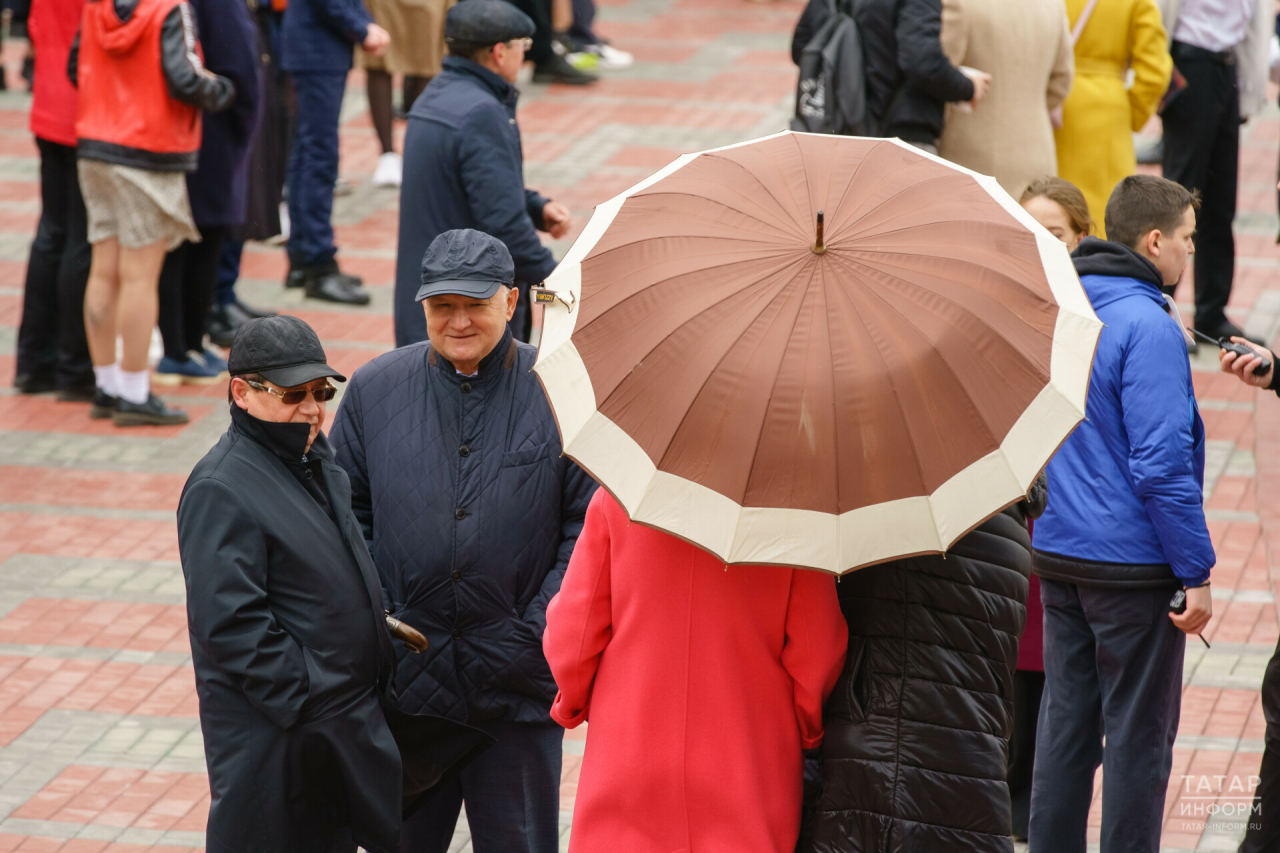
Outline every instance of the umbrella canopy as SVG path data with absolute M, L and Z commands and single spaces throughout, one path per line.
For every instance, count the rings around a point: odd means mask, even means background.
M 1092 358 L 1100 329 L 1063 244 L 1034 222 L 994 181 L 892 140 L 787 133 L 683 157 L 600 207 L 545 286 L 562 297 L 547 309 L 536 369 L 556 414 L 565 451 L 614 495 L 633 520 L 685 538 L 731 564 L 779 564 L 840 572 L 901 556 L 943 551 L 967 531 L 1023 496 L 1039 472 L 1083 416 Z

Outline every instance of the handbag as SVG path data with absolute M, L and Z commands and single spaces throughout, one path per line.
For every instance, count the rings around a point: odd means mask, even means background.
M 1089 20 L 1097 5 L 1098 0 L 1089 0 L 1080 15 L 1070 33 L 1070 44 L 1073 51 Z M 1063 106 L 1059 105 L 1050 111 L 1051 124 L 1055 130 L 1063 128 Z

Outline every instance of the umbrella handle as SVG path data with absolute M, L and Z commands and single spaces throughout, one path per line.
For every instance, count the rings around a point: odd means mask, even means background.
M 571 291 L 561 292 L 539 287 L 529 289 L 535 303 L 551 303 L 558 301 L 565 305 L 570 314 L 573 312 L 576 302 L 576 298 Z
M 387 614 L 385 618 L 388 630 L 391 635 L 402 642 L 406 649 L 415 654 L 427 651 L 429 647 L 429 641 L 421 632 Z

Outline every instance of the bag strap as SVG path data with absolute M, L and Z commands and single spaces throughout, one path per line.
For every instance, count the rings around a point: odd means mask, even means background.
M 1071 47 L 1075 47 L 1099 1 L 1100 0 L 1088 0 L 1077 21 L 1071 32 Z

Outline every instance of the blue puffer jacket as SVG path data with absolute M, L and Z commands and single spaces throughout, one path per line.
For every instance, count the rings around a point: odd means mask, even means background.
M 1104 325 L 1095 356 L 1084 423 L 1069 437 L 1047 468 L 1051 496 L 1046 511 L 1035 525 L 1035 570 L 1042 577 L 1099 587 L 1128 588 L 1202 584 L 1216 561 L 1203 513 L 1204 429 L 1196 404 L 1184 340 L 1178 324 L 1166 312 L 1159 286 L 1161 275 L 1151 262 L 1120 244 L 1086 237 L 1073 256 L 1087 296 Z
M 353 509 L 363 528 L 382 581 L 388 610 L 429 637 L 431 650 L 418 656 L 401 649 L 395 682 L 397 700 L 405 711 L 476 720 L 502 718 L 522 722 L 547 722 L 556 687 L 541 649 L 546 606 L 559 588 L 596 484 L 562 454 L 557 427 L 542 388 L 531 370 L 537 349 L 513 340 L 510 331 L 481 363 L 478 377 L 463 377 L 427 343 L 392 351 L 371 361 L 352 376 L 329 436 L 337 459 L 351 479 Z

